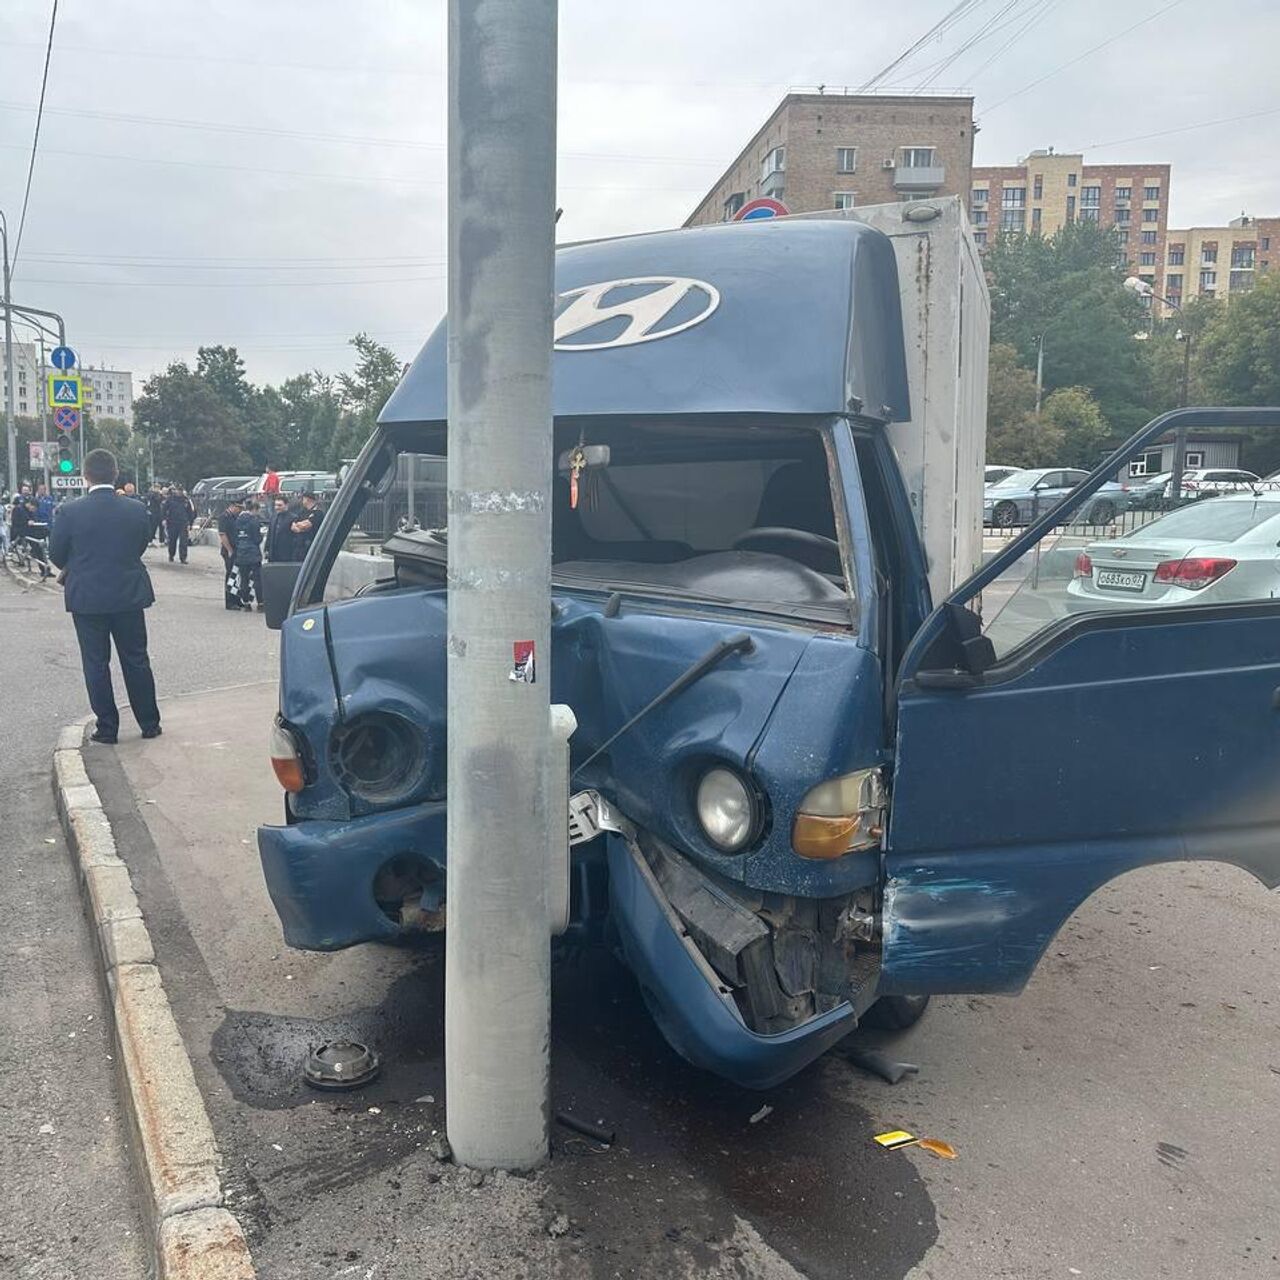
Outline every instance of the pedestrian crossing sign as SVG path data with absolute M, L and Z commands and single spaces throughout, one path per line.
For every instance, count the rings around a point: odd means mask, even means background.
M 82 404 L 81 379 L 76 375 L 50 374 L 48 378 L 48 402 L 55 407 L 81 408 Z

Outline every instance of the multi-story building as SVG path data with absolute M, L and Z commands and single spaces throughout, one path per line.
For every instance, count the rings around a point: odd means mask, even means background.
M 1132 270 L 1160 293 L 1165 293 L 1165 267 L 1168 239 L 1170 167 L 1166 164 L 1085 165 L 1081 154 L 1057 154 L 1052 149 L 1032 151 L 1019 165 L 974 168 L 969 199 L 970 219 L 980 246 L 1002 231 L 1051 234 L 1067 223 L 1090 221 L 1116 229 L 1127 249 Z
M 1266 271 L 1274 260 L 1280 263 L 1280 217 L 1256 218 L 1244 215 L 1221 227 L 1196 227 L 1168 232 L 1163 294 L 1171 302 L 1179 305 L 1197 298 L 1216 298 L 1226 300 L 1252 288 L 1259 272 Z
M 84 408 L 98 417 L 118 419 L 133 427 L 132 372 L 89 366 L 76 370 L 81 374 Z M 14 411 L 19 416 L 38 416 L 44 404 L 45 377 L 57 371 L 47 364 L 41 370 L 37 345 L 33 343 L 14 342 Z M 0 412 L 4 406 L 8 383 L 2 343 L 0 346 Z
M 761 196 L 774 197 L 795 213 L 969 193 L 973 148 L 972 97 L 883 96 L 829 93 L 789 93 L 687 219 L 686 227 L 731 220 L 746 202 Z

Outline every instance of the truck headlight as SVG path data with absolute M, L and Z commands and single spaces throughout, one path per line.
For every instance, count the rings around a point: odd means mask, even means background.
M 811 789 L 802 801 L 793 823 L 792 844 L 796 853 L 808 859 L 829 860 L 878 844 L 882 833 L 886 802 L 884 787 L 879 770 L 870 768 L 833 778 Z
M 708 839 L 724 852 L 736 853 L 745 847 L 758 828 L 758 806 L 754 793 L 746 781 L 732 769 L 718 766 L 710 769 L 703 775 L 697 787 L 696 806 L 699 821 Z

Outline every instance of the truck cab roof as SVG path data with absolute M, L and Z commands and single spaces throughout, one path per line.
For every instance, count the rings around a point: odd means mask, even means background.
M 905 421 L 910 411 L 897 271 L 892 244 L 882 232 L 853 221 L 832 219 L 743 223 L 649 234 L 570 246 L 556 253 L 555 416 L 775 413 L 788 415 L 857 413 L 880 421 Z M 443 422 L 446 417 L 447 319 L 431 335 L 379 418 L 383 424 Z

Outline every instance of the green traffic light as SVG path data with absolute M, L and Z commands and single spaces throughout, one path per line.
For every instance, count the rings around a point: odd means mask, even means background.
M 69 458 L 61 458 L 58 463 L 59 472 L 63 474 L 69 474 L 75 470 L 75 465 L 73 460 Z

